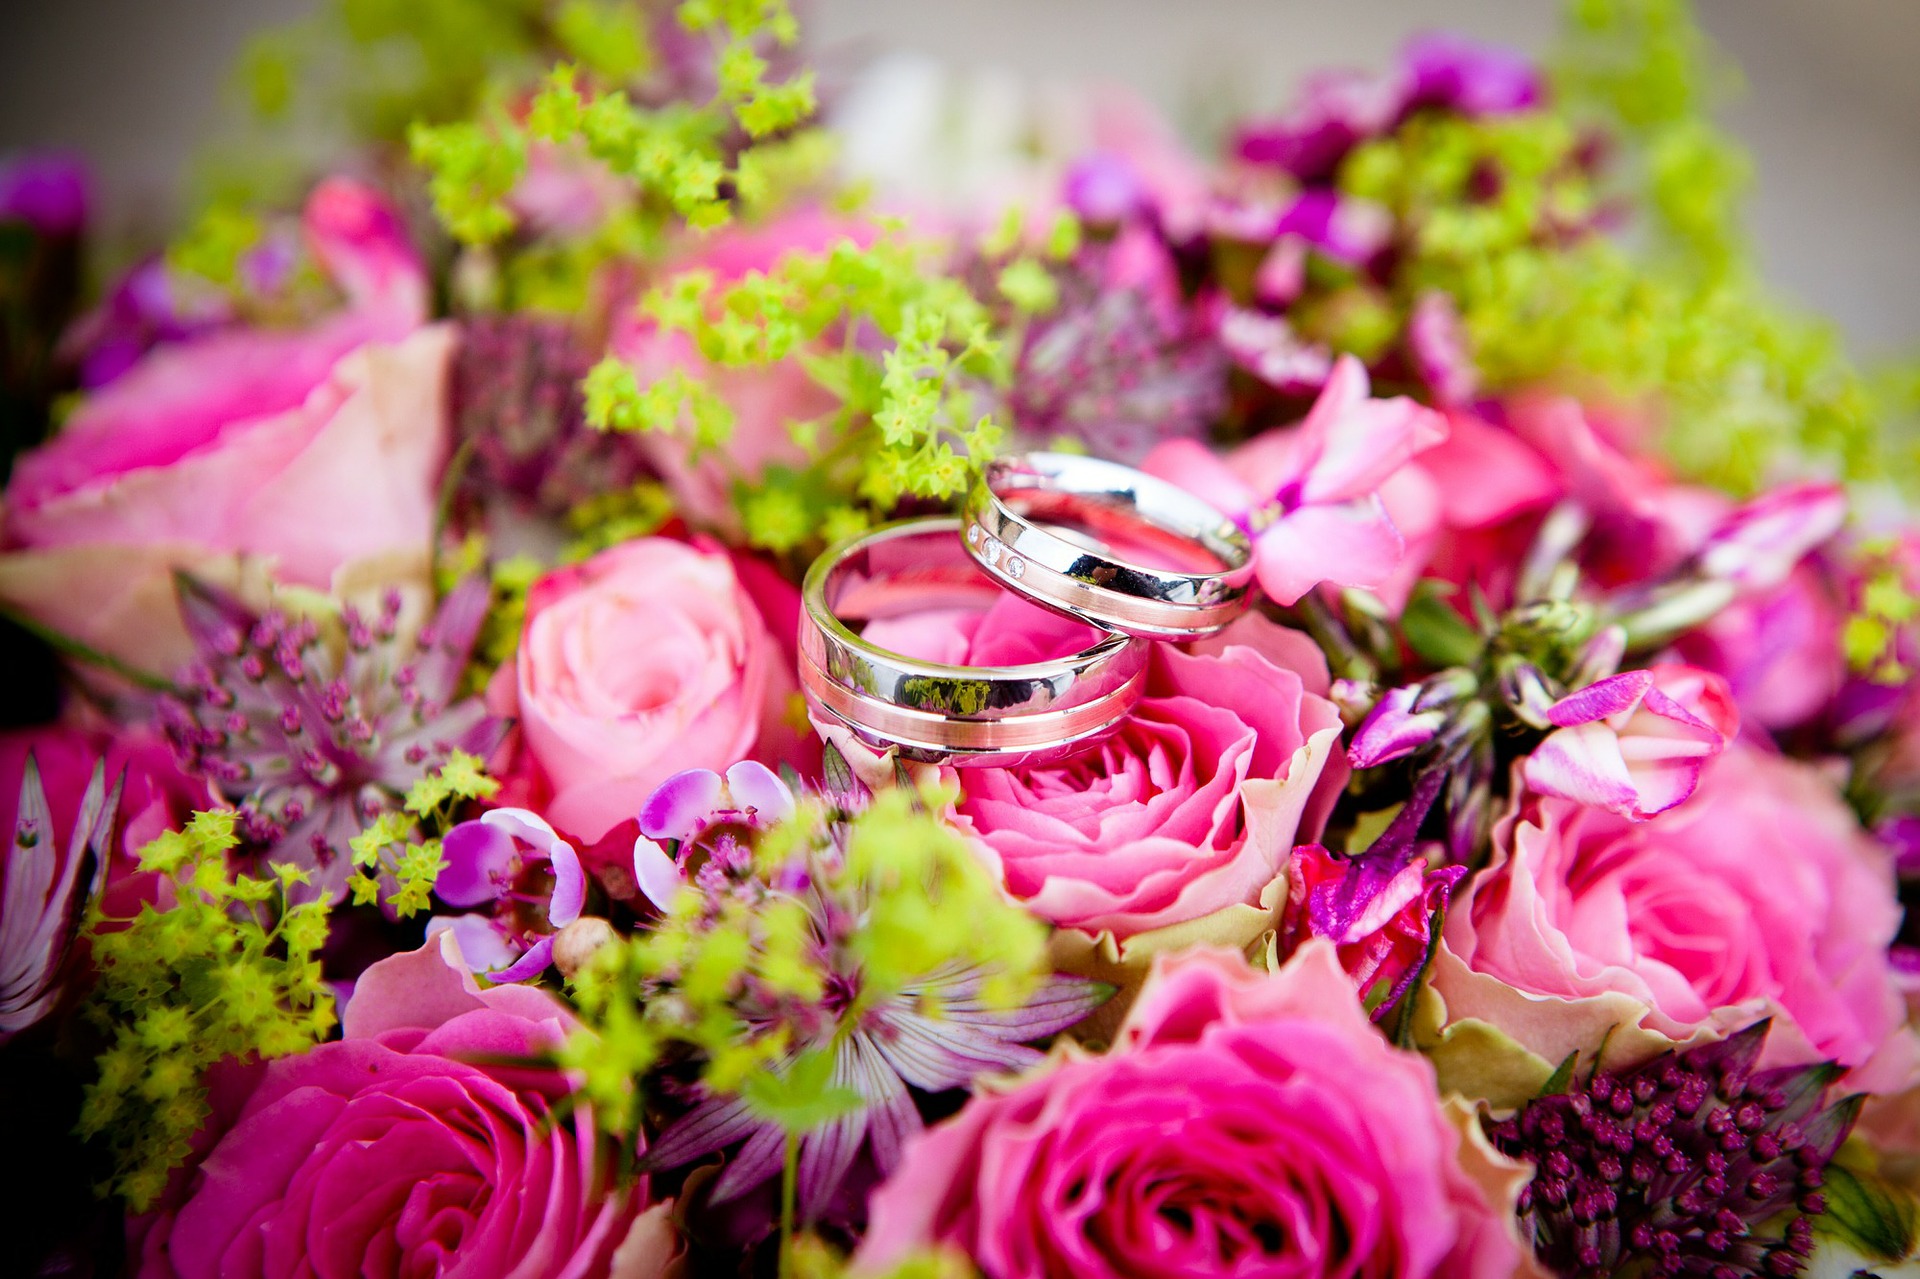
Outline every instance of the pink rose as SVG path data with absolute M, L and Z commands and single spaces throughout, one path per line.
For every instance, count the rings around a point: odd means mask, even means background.
M 554 826 L 589 845 L 637 812 L 661 781 L 690 767 L 723 771 L 768 742 L 784 742 L 782 720 L 795 685 L 795 674 L 727 553 L 657 536 L 627 542 L 538 580 L 529 593 L 525 626 L 513 673 L 512 705 L 499 708 L 518 717 L 526 751 L 552 790 L 543 813 Z
M 615 354 L 634 367 L 642 387 L 681 367 L 710 381 L 735 415 L 733 431 L 724 446 L 699 458 L 689 458 L 689 439 L 647 432 L 635 437 L 673 494 L 677 510 L 692 524 L 737 535 L 739 525 L 733 513 L 732 486 L 737 479 L 753 483 L 769 465 L 800 466 L 808 456 L 791 435 L 791 426 L 831 411 L 838 402 L 793 359 L 768 367 L 715 369 L 707 364 L 684 333 L 662 333 L 650 316 L 623 315 L 609 342 Z M 770 273 L 787 254 L 822 252 L 843 241 L 864 243 L 872 238 L 872 229 L 809 209 L 760 226 L 728 228 L 697 241 L 694 251 L 669 263 L 665 276 L 694 271 L 708 272 L 722 289 L 753 273 Z
M 956 1116 L 910 1144 L 902 1166 L 872 1197 L 870 1229 L 856 1263 L 875 1273 L 917 1246 L 944 1244 L 964 1251 L 989 1279 L 1099 1278 L 1140 1275 L 1277 1275 L 1511 1276 L 1522 1260 L 1507 1210 L 1522 1174 L 1437 1101 L 1433 1068 L 1420 1056 L 1390 1047 L 1370 1026 L 1328 942 L 1315 940 L 1274 976 L 1257 974 L 1232 952 L 1201 950 L 1159 960 L 1108 1056 L 1086 1058 L 1071 1053 L 1004 1092 L 981 1092 Z
M 216 1116 L 231 1116 L 176 1201 L 144 1225 L 140 1274 L 153 1276 L 294 1275 L 363 1273 L 541 1277 L 605 1275 L 622 1252 L 628 1276 L 660 1275 L 677 1247 L 655 1211 L 641 1214 L 649 1191 L 644 1177 L 625 1185 L 614 1179 L 587 1106 L 559 1121 L 555 1110 L 571 1089 L 559 1071 L 498 1064 L 555 1049 L 576 1025 L 561 1003 L 537 988 L 509 986 L 480 991 L 451 944 L 431 941 L 421 949 L 382 960 L 364 973 L 344 1014 L 344 1038 L 254 1070 L 215 1077 L 242 1095 L 214 1096 Z
M 1646 822 L 1558 798 L 1529 797 L 1496 828 L 1494 860 L 1452 905 L 1444 942 L 1459 966 L 1530 996 L 1527 1026 L 1495 1012 L 1484 1015 L 1549 1062 L 1598 1043 L 1562 1044 L 1546 1024 L 1552 1001 L 1612 1001 L 1609 1021 L 1638 1014 L 1637 1026 L 1671 1040 L 1725 1032 L 1771 1014 L 1785 1014 L 1769 1041 L 1770 1056 L 1832 1059 L 1859 1069 L 1853 1085 L 1876 1090 L 1876 1081 L 1897 1083 L 1912 1050 L 1901 1030 L 1904 1009 L 1885 953 L 1902 919 L 1888 856 L 1860 827 L 1827 778 L 1813 768 L 1736 742 L 1706 769 L 1691 800 Z M 1445 964 L 1435 983 L 1452 1014 L 1476 1016 L 1477 984 Z
M 1154 645 L 1145 695 L 1131 719 L 1100 747 L 1066 762 L 1039 768 L 959 770 L 958 825 L 974 835 L 1012 893 L 1041 918 L 1089 933 L 1109 931 L 1120 938 L 1206 917 L 1229 907 L 1258 904 L 1263 891 L 1283 875 L 1294 839 L 1315 837 L 1325 816 L 1317 788 L 1336 748 L 1341 726 L 1320 653 L 1305 636 L 1250 615 L 1215 638 L 1186 649 Z M 1013 644 L 1017 638 L 983 630 L 973 643 L 972 661 L 1001 660 L 983 643 Z
M 426 277 L 393 212 L 371 189 L 335 178 L 314 189 L 304 223 L 314 255 L 347 296 L 347 307 L 302 331 L 229 330 L 162 348 L 85 401 L 56 439 L 20 459 L 7 490 L 7 537 L 24 550 L 0 560 L 0 598 L 47 625 L 148 670 L 169 675 L 193 654 L 172 597 L 171 572 L 184 568 L 228 584 L 265 568 L 277 581 L 325 590 L 370 571 L 424 573 L 432 533 L 438 476 L 447 448 L 444 384 L 451 343 L 450 331 L 420 328 L 427 316 Z

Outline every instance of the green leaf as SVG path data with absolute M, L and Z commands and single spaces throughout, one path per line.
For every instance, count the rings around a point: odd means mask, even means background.
M 1846 1166 L 1837 1160 L 1826 1167 L 1824 1190 L 1828 1209 L 1816 1222 L 1815 1231 L 1843 1240 L 1866 1255 L 1879 1260 L 1896 1261 L 1910 1258 L 1916 1247 L 1916 1230 L 1920 1223 L 1920 1206 L 1910 1193 L 1869 1169 Z
M 1577 1048 L 1566 1056 L 1541 1088 L 1539 1096 L 1563 1095 L 1569 1092 L 1578 1058 Z
M 1402 628 L 1408 643 L 1423 660 L 1440 667 L 1460 666 L 1471 667 L 1479 660 L 1483 647 L 1483 639 L 1464 618 L 1423 581 L 1402 614 Z

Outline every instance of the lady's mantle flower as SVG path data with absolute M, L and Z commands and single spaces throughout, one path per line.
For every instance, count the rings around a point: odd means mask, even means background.
M 428 923 L 429 936 L 446 929 L 454 932 L 468 967 L 497 983 L 524 981 L 539 975 L 554 961 L 555 933 L 580 919 L 587 888 L 586 876 L 576 850 L 538 815 L 520 808 L 499 808 L 451 829 L 440 849 L 445 865 L 434 884 L 434 893 L 453 907 L 492 906 L 492 912 L 438 917 Z
M 1566 1276 L 1699 1274 L 1722 1278 L 1799 1275 L 1812 1248 L 1812 1218 L 1824 1211 L 1823 1169 L 1853 1125 L 1859 1097 L 1821 1107 L 1825 1087 L 1841 1070 L 1830 1063 L 1755 1071 L 1769 1022 L 1763 1021 L 1723 1041 L 1664 1055 L 1627 1073 L 1596 1072 L 1585 1084 L 1531 1101 L 1512 1119 L 1488 1125 L 1492 1140 L 1503 1152 L 1535 1161 L 1539 1171 L 1519 1201 L 1522 1220 L 1532 1228 L 1537 1256 Z
M 787 1032 L 791 1056 L 824 1052 L 832 1056 L 830 1087 L 858 1095 L 859 1106 L 805 1135 L 800 1142 L 798 1200 L 802 1216 L 813 1217 L 825 1209 L 863 1152 L 881 1177 L 898 1165 L 905 1144 L 924 1126 L 908 1088 L 935 1091 L 964 1087 L 982 1072 L 1020 1069 L 1039 1061 L 1042 1053 L 1026 1045 L 1078 1022 L 1108 995 L 1106 988 L 1080 979 L 1052 978 L 1023 1007 L 1009 1010 L 987 998 L 992 975 L 983 968 L 953 964 L 925 974 L 880 999 L 864 990 L 857 940 L 866 903 L 858 889 L 836 888 L 833 860 L 845 852 L 836 845 L 823 857 L 802 855 L 769 874 L 757 867 L 750 840 L 797 808 L 790 788 L 764 766 L 750 762 L 734 765 L 724 778 L 707 770 L 688 770 L 665 782 L 642 811 L 635 869 L 641 887 L 664 911 L 688 882 L 716 917 L 728 903 L 801 900 L 807 921 L 807 962 L 825 975 L 817 1000 L 749 986 L 733 1009 L 755 1035 Z M 780 1174 L 787 1136 L 779 1125 L 755 1113 L 743 1097 L 712 1094 L 667 1129 L 649 1149 L 646 1166 L 665 1170 L 736 1145 L 738 1149 L 710 1190 L 713 1203 L 732 1201 Z M 835 822 L 832 837 L 843 839 L 846 825 Z
M 485 758 L 497 740 L 498 728 L 478 700 L 457 697 L 459 679 L 487 605 L 487 585 L 475 579 L 449 594 L 410 652 L 398 634 L 399 595 L 390 591 L 379 616 L 370 620 L 348 605 L 341 614 L 343 639 L 337 649 L 326 642 L 317 623 L 275 610 L 257 616 L 230 596 L 185 578 L 178 584 L 182 612 L 201 657 L 183 676 L 184 692 L 162 702 L 162 719 L 184 769 L 203 776 L 240 810 L 243 839 L 272 859 L 314 871 L 313 891 L 338 900 L 353 868 L 349 842 L 381 812 L 397 808 L 411 785 L 446 762 L 456 749 Z
M 59 1000 L 63 975 L 84 906 L 104 884 L 121 788 L 117 781 L 110 794 L 105 786 L 105 764 L 97 765 L 83 797 L 64 858 L 56 846 L 53 818 L 36 761 L 29 753 L 21 789 L 14 831 L 0 882 L 0 1044 L 44 1018 Z

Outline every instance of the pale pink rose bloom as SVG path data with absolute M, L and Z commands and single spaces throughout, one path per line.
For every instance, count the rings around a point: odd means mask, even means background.
M 1276 975 L 1256 974 L 1235 952 L 1200 949 L 1159 959 L 1108 1055 L 1089 1058 L 1070 1053 L 1002 1091 L 980 1091 L 957 1115 L 910 1144 L 902 1166 L 871 1199 L 872 1223 L 855 1263 L 858 1273 L 877 1274 L 917 1246 L 944 1245 L 963 1251 L 989 1279 L 1110 1279 L 1143 1274 L 1234 1274 L 1449 1276 L 1506 1279 L 1523 1265 L 1510 1217 L 1511 1196 L 1524 1175 L 1459 1126 L 1437 1099 L 1433 1068 L 1417 1054 L 1392 1048 L 1370 1025 L 1329 943 L 1315 938 Z
M 1324 696 L 1328 683 L 1324 660 L 1306 636 L 1249 615 L 1215 638 L 1184 650 L 1168 645 L 1153 646 L 1145 695 L 1128 723 L 1099 747 L 1061 764 L 1015 769 L 959 770 L 956 823 L 975 838 L 1011 893 L 1034 913 L 1060 926 L 1126 937 L 1259 902 L 1262 891 L 1283 875 L 1294 841 L 1316 837 L 1345 768 L 1336 750 L 1341 725 L 1336 707 Z M 1030 659 L 1044 649 L 1000 632 L 989 647 L 984 625 L 970 652 L 971 662 Z
M 514 667 L 513 706 L 528 753 L 552 789 L 543 814 L 558 829 L 589 845 L 637 814 L 649 795 L 667 778 L 687 768 L 724 769 L 751 754 L 782 716 L 796 683 L 793 671 L 726 551 L 653 536 L 622 544 L 538 580 L 529 593 L 524 631 Z
M 1351 355 L 1340 358 L 1315 404 L 1296 430 L 1266 433 L 1224 461 L 1196 441 L 1169 441 L 1157 447 L 1142 464 L 1145 470 L 1182 485 L 1249 527 L 1255 539 L 1255 570 L 1264 591 L 1277 602 L 1291 605 L 1320 582 L 1372 588 L 1384 584 L 1401 561 L 1406 545 L 1382 501 L 1381 488 L 1407 461 L 1446 438 L 1447 424 L 1443 415 L 1403 398 L 1372 400 L 1365 368 Z
M 1686 666 L 1665 663 L 1649 669 L 1624 672 L 1598 681 L 1559 700 L 1545 712 L 1554 729 L 1526 759 L 1522 772 L 1529 787 L 1538 792 L 1600 807 L 1638 821 L 1675 807 L 1694 793 L 1703 769 L 1738 734 L 1739 714 L 1731 691 L 1720 675 Z
M 217 1076 L 213 1144 L 188 1181 L 157 1217 L 135 1223 L 141 1275 L 186 1279 L 245 1273 L 265 1276 L 361 1273 L 589 1279 L 624 1263 L 626 1275 L 665 1275 L 680 1245 L 648 1208 L 646 1179 L 623 1184 L 613 1178 L 589 1108 L 583 1103 L 557 1123 L 557 1108 L 573 1090 L 561 1071 L 503 1064 L 553 1051 L 578 1026 L 568 1009 L 546 991 L 516 985 L 480 991 L 449 937 L 376 963 L 361 976 L 344 1014 L 344 1038 L 254 1069 Z
M 1637 1026 L 1677 1041 L 1700 1031 L 1719 1034 L 1776 1013 L 1768 1054 L 1831 1059 L 1859 1069 L 1854 1085 L 1871 1090 L 1893 1082 L 1912 1060 L 1902 1028 L 1904 1009 L 1885 953 L 1902 920 L 1889 854 L 1863 831 L 1828 779 L 1815 768 L 1736 742 L 1706 769 L 1696 793 L 1685 803 L 1645 823 L 1557 797 L 1527 797 L 1495 830 L 1495 856 L 1448 912 L 1445 944 L 1465 968 L 1525 993 L 1537 1025 L 1501 1027 L 1554 1062 L 1572 1046 L 1548 1040 L 1554 1002 L 1624 995 L 1645 1009 Z M 1451 1011 L 1465 1011 L 1465 1002 L 1443 988 Z
M 22 550 L 0 561 L 0 596 L 45 624 L 148 670 L 169 675 L 193 653 L 172 598 L 171 573 L 182 568 L 232 584 L 251 563 L 285 583 L 326 590 L 361 567 L 390 561 L 420 570 L 430 547 L 439 472 L 449 446 L 444 386 L 453 335 L 442 328 L 421 329 L 428 315 L 426 274 L 390 207 L 367 187 L 336 177 L 317 186 L 305 211 L 309 247 L 348 300 L 345 308 L 301 331 L 228 330 L 162 348 L 84 402 L 56 439 L 20 459 L 7 492 L 7 534 Z
M 680 368 L 709 382 L 736 415 L 733 433 L 724 445 L 698 458 L 689 458 L 690 440 L 680 434 L 644 432 L 635 438 L 672 492 L 677 510 L 693 525 L 738 535 L 739 527 L 731 499 L 735 480 L 754 483 L 769 466 L 802 466 L 809 456 L 789 428 L 832 411 L 839 401 L 812 380 L 796 358 L 766 367 L 718 368 L 708 365 L 685 334 L 661 331 L 651 318 L 629 308 L 623 312 L 610 339 L 611 352 L 633 367 L 642 387 Z M 769 273 L 790 253 L 823 253 L 842 241 L 864 245 L 874 237 L 872 227 L 807 209 L 760 226 L 728 228 L 692 242 L 686 253 L 671 260 L 662 271 L 663 280 L 687 271 L 708 271 L 720 289 L 751 275 Z

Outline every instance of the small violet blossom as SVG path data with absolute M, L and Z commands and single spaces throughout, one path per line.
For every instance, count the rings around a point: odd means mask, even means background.
M 520 808 L 500 808 L 454 827 L 443 840 L 442 853 L 446 864 L 435 883 L 435 894 L 454 907 L 492 906 L 492 912 L 437 917 L 428 924 L 428 935 L 453 931 L 469 968 L 497 983 L 521 982 L 541 975 L 553 961 L 554 933 L 580 918 L 588 884 L 577 851 L 538 815 Z
M 1340 357 L 1317 401 L 1297 429 L 1275 440 L 1279 451 L 1224 461 L 1196 441 L 1168 441 L 1148 455 L 1142 468 L 1212 501 L 1252 535 L 1255 545 L 1255 572 L 1263 588 L 1278 604 L 1291 605 L 1321 582 L 1369 588 L 1382 584 L 1400 563 L 1406 545 L 1381 500 L 1379 489 L 1413 456 L 1445 440 L 1448 430 L 1445 416 L 1403 397 L 1372 399 L 1365 367 L 1351 355 Z M 1248 477 L 1257 471 L 1259 487 Z
M 1738 712 L 1731 692 L 1722 677 L 1690 667 L 1665 665 L 1650 670 L 1627 671 L 1587 686 L 1555 703 L 1545 714 L 1555 730 L 1531 753 L 1524 766 L 1525 781 L 1534 791 L 1598 807 L 1638 822 L 1675 807 L 1693 794 L 1706 763 L 1722 752 L 1738 731 Z
M 669 841 L 684 847 L 704 831 L 718 832 L 708 843 L 715 875 L 747 868 L 741 859 L 747 852 L 725 828 L 766 829 L 793 815 L 797 807 L 791 790 L 779 776 L 756 760 L 735 762 L 723 775 L 708 769 L 687 769 L 668 778 L 651 795 L 641 810 L 634 856 L 635 879 L 643 895 L 664 911 L 686 882 L 682 868 L 659 841 Z

